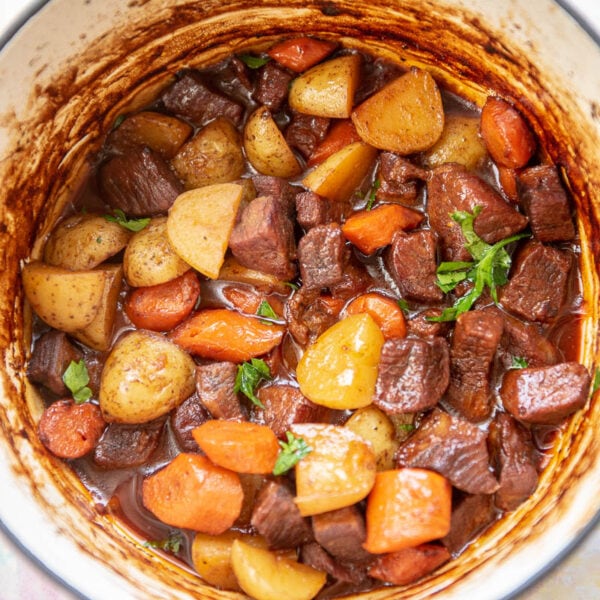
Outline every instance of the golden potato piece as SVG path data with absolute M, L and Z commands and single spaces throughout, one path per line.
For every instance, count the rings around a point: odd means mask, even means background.
M 440 138 L 444 125 L 444 111 L 440 91 L 432 76 L 427 71 L 413 69 L 385 86 L 357 107 L 352 113 L 351 117 L 358 133 L 364 141 L 377 148 L 405 155 L 427 150 Z
M 184 261 L 206 276 L 214 279 L 218 277 L 222 265 L 243 193 L 242 186 L 232 183 L 222 183 L 187 191 L 177 197 L 169 212 L 167 223 L 167 233 L 171 245 Z

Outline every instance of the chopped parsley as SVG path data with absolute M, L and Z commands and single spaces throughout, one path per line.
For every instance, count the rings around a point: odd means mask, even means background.
M 513 356 L 512 359 L 511 369 L 518 369 L 527 368 L 528 366 L 528 362 L 525 358 L 516 356 Z
M 240 60 L 247 66 L 252 69 L 257 69 L 263 66 L 270 61 L 270 57 L 266 56 L 258 56 L 246 53 L 239 56 Z
M 292 290 L 297 291 L 299 288 L 300 287 L 296 284 L 292 282 L 283 282 L 284 284 L 285 285 L 291 288 Z
M 365 210 L 371 210 L 375 202 L 376 198 L 376 194 L 381 185 L 380 179 L 376 179 L 373 184 L 373 186 L 369 194 L 366 206 L 365 205 Z
M 257 406 L 264 409 L 264 406 L 255 394 L 255 390 L 261 380 L 265 379 L 269 380 L 271 377 L 269 366 L 261 359 L 252 358 L 250 361 L 238 365 L 238 371 L 236 377 L 234 389 L 235 392 L 241 392 Z
M 114 209 L 114 215 L 104 215 L 105 219 L 110 222 L 114 222 L 133 232 L 138 232 L 145 228 L 150 222 L 150 218 L 128 219 L 124 212 L 120 209 Z
M 277 319 L 279 318 L 267 300 L 263 300 L 260 305 L 257 311 L 256 315 L 270 319 Z
M 281 449 L 273 470 L 273 475 L 277 476 L 285 473 L 295 466 L 299 461 L 310 453 L 313 449 L 301 438 L 296 438 L 293 433 L 288 431 L 286 434 L 287 442 L 279 441 Z
M 146 547 L 158 549 L 176 554 L 181 548 L 183 541 L 182 534 L 178 532 L 172 533 L 169 537 L 161 540 L 154 540 L 145 542 L 144 545 Z
M 81 404 L 92 398 L 92 392 L 88 385 L 90 380 L 87 368 L 83 359 L 79 361 L 71 361 L 64 373 L 62 377 L 64 383 L 71 393 L 76 404 Z
M 595 371 L 595 372 L 592 385 L 592 391 L 591 393 L 593 394 L 600 389 L 600 367 L 597 367 Z
M 397 300 L 397 303 L 401 310 L 406 313 L 407 312 L 410 310 L 409 307 L 408 302 L 404 299 L 402 298 Z

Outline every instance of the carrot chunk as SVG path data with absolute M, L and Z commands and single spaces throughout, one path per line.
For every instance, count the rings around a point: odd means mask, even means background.
M 324 40 L 319 40 L 307 37 L 300 37 L 283 41 L 273 46 L 267 53 L 272 58 L 282 65 L 298 73 L 302 72 L 318 63 L 334 51 L 337 46 L 337 43 Z
M 344 147 L 354 142 L 360 141 L 361 139 L 354 125 L 350 119 L 345 119 L 334 123 L 325 137 L 317 146 L 313 151 L 307 163 L 307 167 L 311 167 L 323 161 L 330 156 Z
M 498 180 L 502 189 L 507 197 L 511 202 L 518 203 L 518 187 L 517 178 L 518 170 L 505 167 L 498 167 Z
M 403 311 L 398 304 L 392 299 L 375 292 L 371 292 L 360 295 L 349 303 L 345 310 L 346 315 L 362 313 L 366 313 L 370 314 L 380 328 L 385 339 L 389 339 L 402 338 L 406 336 L 406 322 Z

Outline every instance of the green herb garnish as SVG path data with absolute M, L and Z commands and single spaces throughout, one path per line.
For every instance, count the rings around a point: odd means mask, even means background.
M 150 222 L 150 218 L 128 219 L 124 212 L 120 209 L 114 209 L 114 215 L 104 215 L 105 219 L 110 222 L 114 222 L 133 232 L 138 232 L 145 228 Z
M 258 309 L 256 314 L 259 316 L 271 319 L 277 319 L 279 318 L 267 300 L 263 300 L 260 305 Z
M 118 129 L 125 119 L 127 117 L 123 114 L 117 116 L 113 124 L 112 129 L 114 130 Z
M 528 365 L 528 361 L 524 358 L 523 357 L 513 356 L 512 359 L 511 369 L 519 369 L 526 368 L 530 365 Z
M 600 389 L 600 367 L 597 367 L 595 371 L 595 372 L 592 385 L 592 392 L 591 390 L 592 396 L 596 391 Z
M 169 537 L 162 540 L 154 540 L 145 542 L 144 545 L 146 547 L 158 549 L 176 554 L 181 548 L 183 541 L 182 535 L 179 533 L 172 533 Z
M 399 423 L 396 425 L 397 429 L 406 431 L 410 432 L 416 429 L 415 425 L 411 423 Z
M 283 282 L 283 284 L 295 291 L 297 291 L 299 288 L 300 287 L 296 284 L 292 282 Z
M 270 61 L 270 57 L 266 56 L 258 56 L 250 54 L 243 54 L 239 56 L 239 57 L 242 62 L 247 66 L 252 69 L 257 69 L 263 66 Z
M 255 394 L 256 387 L 262 379 L 271 379 L 271 374 L 268 365 L 261 359 L 252 358 L 250 361 L 238 365 L 238 371 L 236 377 L 234 389 L 235 392 L 241 392 L 257 406 L 264 409 L 264 406 Z
M 279 444 L 282 450 L 280 452 L 273 470 L 273 475 L 277 476 L 285 473 L 295 466 L 299 461 L 310 453 L 313 449 L 301 438 L 296 438 L 293 433 L 288 431 L 286 434 L 287 442 L 279 441 Z
M 401 310 L 406 313 L 410 310 L 408 302 L 404 299 L 402 298 L 397 300 L 397 303 Z
M 76 404 L 81 404 L 92 398 L 92 392 L 88 385 L 90 380 L 87 368 L 83 359 L 79 361 L 71 361 L 64 373 L 62 377 L 64 383 L 71 393 Z
M 368 200 L 364 210 L 371 210 L 375 202 L 376 198 L 376 194 L 381 185 L 380 179 L 376 179 L 373 184 L 373 186 L 369 194 Z

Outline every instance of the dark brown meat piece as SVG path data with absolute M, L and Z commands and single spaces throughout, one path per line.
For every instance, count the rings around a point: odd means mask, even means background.
M 319 225 L 324 225 L 333 222 L 340 222 L 348 208 L 347 203 L 331 201 L 311 191 L 297 193 L 295 200 L 296 208 L 296 218 L 298 223 L 307 231 Z
M 234 362 L 216 362 L 196 366 L 196 387 L 199 399 L 214 418 L 233 420 L 247 420 L 246 413 L 241 404 L 238 395 L 234 390 L 238 367 Z
M 497 314 L 478 310 L 464 313 L 459 316 L 456 323 L 450 351 L 450 382 L 447 393 L 447 400 L 461 415 L 474 422 L 482 421 L 490 415 L 492 408 L 492 397 L 490 383 L 491 366 L 503 332 L 503 319 Z
M 67 389 L 62 378 L 65 371 L 72 361 L 79 362 L 83 357 L 83 353 L 73 344 L 69 340 L 65 332 L 54 330 L 50 330 L 42 335 L 35 343 L 27 369 L 28 379 L 33 383 L 41 384 L 58 396 L 65 396 L 70 393 Z
M 344 268 L 342 278 L 338 281 L 330 285 L 329 289 L 333 297 L 336 299 L 348 300 L 366 291 L 376 283 L 361 263 L 351 254 L 348 262 Z
M 490 424 L 488 438 L 488 444 L 494 468 L 501 487 L 495 492 L 495 503 L 498 508 L 505 511 L 510 511 L 515 509 L 533 493 L 537 487 L 538 479 L 535 456 L 535 452 L 530 433 L 508 414 L 498 412 Z
M 317 226 L 313 228 L 304 235 L 299 242 L 297 252 L 302 284 L 307 289 L 319 289 L 326 288 L 342 280 L 349 255 L 345 245 L 345 240 L 340 227 L 336 222 L 331 224 Z
M 277 549 L 294 548 L 302 544 L 307 543 L 313 540 L 313 534 L 308 520 L 301 516 L 300 512 L 294 501 L 294 496 L 285 484 L 278 481 L 268 481 L 260 491 L 256 500 L 251 520 L 251 524 L 266 540 L 270 549 Z
M 371 59 L 363 56 L 363 61 L 371 64 L 364 64 L 360 84 L 355 94 L 354 105 L 358 104 L 392 81 L 405 73 L 404 69 L 398 65 L 379 58 Z
M 402 296 L 407 299 L 426 302 L 439 302 L 444 298 L 443 293 L 436 283 L 437 262 L 436 257 L 436 239 L 434 233 L 429 230 L 421 230 L 408 233 L 399 231 L 394 235 L 391 246 L 387 249 L 384 255 L 385 264 L 398 287 Z
M 518 176 L 519 198 L 530 223 L 531 229 L 535 237 L 542 242 L 550 242 L 569 241 L 575 238 L 575 229 L 571 215 L 568 196 L 562 184 L 556 167 L 552 165 L 541 165 L 522 170 Z
M 380 163 L 379 174 L 380 186 L 376 193 L 376 200 L 403 202 L 405 204 L 414 204 L 417 197 L 419 186 L 419 181 L 425 181 L 428 175 L 427 171 L 415 165 L 406 158 L 390 152 L 383 152 L 380 157 Z
M 323 140 L 329 127 L 330 119 L 328 118 L 293 112 L 291 121 L 285 132 L 285 138 L 289 145 L 300 152 L 305 159 L 308 159 L 317 145 Z
M 517 419 L 526 423 L 539 424 L 558 424 L 565 418 L 584 406 L 588 398 L 591 380 L 589 373 L 583 365 L 575 362 L 566 362 L 550 366 L 509 370 L 505 375 L 500 390 L 500 396 L 506 410 Z
M 183 191 L 183 187 L 164 159 L 157 153 L 148 148 L 134 147 L 127 154 L 115 156 L 101 166 L 99 172 L 99 186 L 102 198 L 114 209 L 120 209 L 129 216 L 134 217 L 152 216 L 167 212 L 178 195 Z
M 300 556 L 301 562 L 323 572 L 327 573 L 334 579 L 340 582 L 357 585 L 363 582 L 367 577 L 367 564 L 363 563 L 359 564 L 342 564 L 329 555 L 325 549 L 317 543 L 311 543 L 302 546 Z
M 427 341 L 419 338 L 390 339 L 385 342 L 382 348 L 373 403 L 385 412 L 391 414 L 417 412 L 424 411 L 435 406 L 443 395 L 449 383 L 449 354 L 447 342 L 442 338 L 437 337 Z
M 274 196 L 262 196 L 250 202 L 243 211 L 239 222 L 235 225 L 229 240 L 229 246 L 235 258 L 244 266 L 270 274 L 284 280 L 289 280 L 294 278 L 296 274 L 296 267 L 293 261 L 296 256 L 296 251 L 294 233 L 294 225 L 292 219 L 280 209 L 280 202 Z
M 170 424 L 178 443 L 182 449 L 187 452 L 199 452 L 199 447 L 192 434 L 193 429 L 197 427 L 211 418 L 209 411 L 202 403 L 197 394 L 193 394 L 172 411 L 170 418 Z
M 490 494 L 495 492 L 499 485 L 491 471 L 485 433 L 475 425 L 463 419 L 450 415 L 437 408 L 424 418 L 417 430 L 398 448 L 395 457 L 396 467 L 414 467 L 434 470 L 446 477 L 456 488 L 472 494 Z
M 450 326 L 449 322 L 440 322 L 427 320 L 430 317 L 439 317 L 443 311 L 439 308 L 430 308 L 422 311 L 407 320 L 407 334 L 417 336 L 424 338 L 439 336 L 444 337 L 450 332 Z
M 213 88 L 205 77 L 197 71 L 188 71 L 168 88 L 163 94 L 161 98 L 166 109 L 172 113 L 188 120 L 200 128 L 219 116 L 227 118 L 235 125 L 240 125 L 245 110 L 242 105 Z
M 533 321 L 548 322 L 557 316 L 564 302 L 567 289 L 568 277 L 571 266 L 571 258 L 565 251 L 544 245 L 536 241 L 530 241 L 516 255 L 508 283 L 501 288 L 499 296 L 502 305 L 509 311 L 527 320 Z
M 266 106 L 273 112 L 277 112 L 282 106 L 287 97 L 289 90 L 289 85 L 293 78 L 292 74 L 286 70 L 278 66 L 274 62 L 270 61 L 259 69 L 257 85 L 253 97 L 259 103 Z
M 147 461 L 158 446 L 165 420 L 164 418 L 147 423 L 133 425 L 117 423 L 110 423 L 106 428 L 94 450 L 93 457 L 95 463 L 99 466 L 106 469 L 122 469 L 142 465 Z
M 443 259 L 449 261 L 468 261 L 472 259 L 465 247 L 465 242 L 460 225 L 452 221 L 451 214 L 457 211 L 465 211 L 472 213 L 474 208 L 478 206 L 482 208 L 481 212 L 474 221 L 474 232 L 490 245 L 525 229 L 528 219 L 507 203 L 503 199 L 494 189 L 476 175 L 461 165 L 448 163 L 434 169 L 427 186 L 427 205 L 431 228 L 438 234 Z
M 295 212 L 295 201 L 297 189 L 289 183 L 286 179 L 273 176 L 259 174 L 252 177 L 252 181 L 254 185 L 257 196 L 270 196 L 274 198 L 279 205 L 282 211 L 288 216 L 293 217 Z

